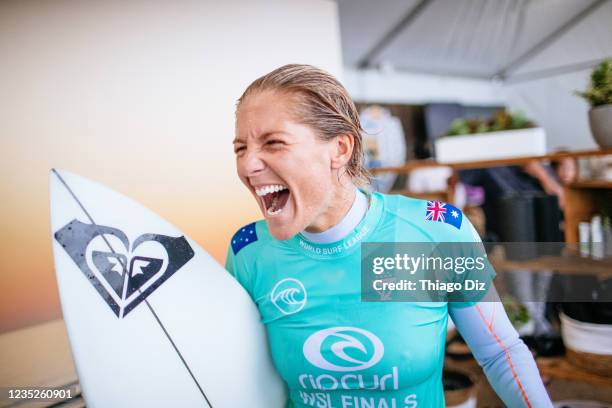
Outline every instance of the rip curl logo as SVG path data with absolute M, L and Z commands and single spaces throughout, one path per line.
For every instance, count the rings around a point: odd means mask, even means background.
M 331 371 L 343 372 L 364 370 L 375 365 L 382 359 L 384 352 L 384 345 L 378 337 L 369 331 L 354 327 L 333 327 L 318 331 L 308 337 L 304 344 L 303 349 L 304 356 L 310 363 L 319 368 Z
M 173 237 L 150 233 L 139 236 L 131 245 L 125 233 L 118 229 L 110 227 L 83 223 L 75 219 L 54 234 L 55 238 L 80 269 L 119 318 L 123 318 L 193 257 L 195 253 L 184 237 Z
M 274 287 L 270 295 L 271 301 L 283 314 L 287 315 L 299 312 L 305 305 L 307 300 L 307 294 L 303 285 L 299 280 L 292 278 L 287 278 L 278 282 Z

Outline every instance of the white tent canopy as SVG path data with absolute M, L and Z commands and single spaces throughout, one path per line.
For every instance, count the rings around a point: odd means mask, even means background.
M 349 88 L 361 100 L 375 99 L 383 103 L 384 95 L 372 86 L 367 86 L 372 69 L 381 69 L 383 73 L 393 71 L 387 78 L 395 83 L 386 86 L 397 93 L 397 76 L 414 77 L 421 75 L 444 77 L 446 86 L 432 86 L 431 101 L 448 100 L 455 97 L 457 81 L 478 80 L 494 88 L 488 93 L 495 93 L 502 89 L 502 98 L 510 108 L 524 111 L 545 127 L 549 135 L 549 149 L 560 147 L 581 148 L 593 147 L 586 118 L 587 104 L 572 93 L 587 86 L 590 70 L 603 59 L 612 57 L 612 0 L 388 0 L 375 2 L 367 0 L 338 0 L 344 62 L 350 77 Z M 454 83 L 448 83 L 448 77 L 456 79 Z M 368 90 L 376 94 L 374 99 L 369 94 Z M 378 77 L 378 87 L 384 87 Z M 411 87 L 403 90 L 408 95 Z M 412 84 L 423 82 L 415 79 Z

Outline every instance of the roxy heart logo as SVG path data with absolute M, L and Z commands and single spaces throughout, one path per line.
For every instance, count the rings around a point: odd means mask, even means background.
M 303 352 L 306 359 L 315 366 L 322 369 L 339 372 L 357 371 L 366 369 L 373 366 L 382 359 L 384 352 L 384 345 L 378 337 L 369 331 L 354 327 L 333 327 L 318 331 L 309 336 L 303 346 Z
M 278 282 L 274 287 L 270 295 L 271 301 L 283 314 L 287 315 L 299 312 L 305 305 L 307 300 L 306 290 L 303 285 L 299 280 L 292 278 L 287 278 Z
M 125 233 L 118 229 L 110 227 L 83 223 L 75 219 L 55 233 L 55 238 L 88 279 L 119 318 L 124 317 L 193 257 L 195 253 L 184 237 L 173 237 L 150 233 L 141 235 L 131 244 Z

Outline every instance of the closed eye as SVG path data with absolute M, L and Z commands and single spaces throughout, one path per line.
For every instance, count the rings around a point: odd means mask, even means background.
M 280 145 L 285 143 L 281 140 L 274 139 L 270 140 L 269 140 L 264 144 L 272 146 L 275 145 Z

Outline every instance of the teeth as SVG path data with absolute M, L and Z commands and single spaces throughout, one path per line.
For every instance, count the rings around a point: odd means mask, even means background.
M 262 196 L 275 192 L 281 191 L 287 189 L 287 187 L 282 185 L 268 185 L 256 189 L 256 193 L 258 196 Z
M 278 213 L 282 212 L 282 209 L 278 209 L 275 211 L 273 211 L 270 209 L 267 210 L 268 215 L 272 216 L 275 215 L 280 214 Z

